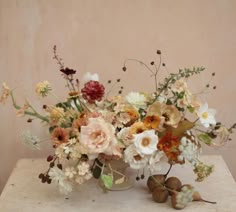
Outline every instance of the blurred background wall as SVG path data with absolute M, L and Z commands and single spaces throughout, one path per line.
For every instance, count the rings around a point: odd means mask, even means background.
M 78 70 L 78 78 L 86 72 L 97 72 L 103 82 L 120 78 L 126 93 L 133 90 L 152 91 L 154 87 L 153 79 L 150 78 L 150 74 L 141 65 L 134 63 L 129 63 L 127 72 L 122 72 L 123 61 L 127 58 L 133 58 L 149 63 L 153 60 L 159 61 L 155 50 L 160 49 L 163 53 L 162 57 L 169 72 L 175 72 L 184 67 L 202 66 L 206 67 L 206 71 L 200 76 L 194 77 L 190 82 L 191 88 L 196 92 L 201 91 L 211 78 L 211 73 L 215 71 L 216 75 L 210 84 L 218 86 L 216 90 L 212 90 L 200 96 L 203 101 L 207 100 L 210 106 L 217 109 L 217 120 L 222 120 L 227 126 L 236 121 L 235 101 L 236 85 L 236 0 L 104 0 L 0 0 L 0 83 L 5 81 L 12 88 L 16 88 L 17 101 L 22 105 L 25 98 L 30 100 L 33 105 L 40 111 L 43 103 L 56 103 L 51 97 L 41 100 L 35 96 L 34 87 L 38 81 L 47 80 L 51 82 L 56 94 L 63 99 L 67 95 L 64 82 L 60 75 L 56 62 L 52 60 L 52 48 L 55 43 L 58 47 L 58 51 L 67 66 Z M 43 146 L 44 151 L 33 151 L 21 144 L 20 133 L 27 128 L 43 139 L 48 136 L 46 127 L 42 127 L 38 121 L 28 124 L 25 118 L 17 118 L 9 100 L 5 106 L 0 105 L 0 193 L 17 160 L 23 157 L 45 157 L 52 151 L 50 143 L 46 142 Z M 204 146 L 204 153 L 211 154 L 221 154 L 225 160 L 232 174 L 236 179 L 236 136 L 234 135 L 229 143 L 221 149 L 210 149 Z M 167 71 L 162 71 L 159 76 L 160 81 L 166 75 Z

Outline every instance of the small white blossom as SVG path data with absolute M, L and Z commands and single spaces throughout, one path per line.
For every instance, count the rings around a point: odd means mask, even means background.
M 125 96 L 127 97 L 125 97 L 128 102 L 129 103 L 133 105 L 137 108 L 142 108 L 146 106 L 146 101 L 147 101 L 146 97 L 142 94 L 141 94 L 138 92 L 130 92 L 130 93 Z
M 65 176 L 69 178 L 70 179 L 72 179 L 77 173 L 74 167 L 66 167 L 65 170 Z
M 78 174 L 82 176 L 89 172 L 90 165 L 86 162 L 82 162 L 77 166 L 78 172 Z
M 37 136 L 31 134 L 31 132 L 27 130 L 28 131 L 25 131 L 22 133 L 23 143 L 33 149 L 38 149 L 38 150 L 40 149 L 40 145 L 41 141 Z
M 60 169 L 58 167 L 55 167 L 51 168 L 48 174 L 49 174 L 50 178 L 54 181 L 58 183 L 59 189 L 60 192 L 66 194 L 70 193 L 72 191 L 72 187 L 71 183 L 67 180 L 67 177 L 66 177 L 64 172 Z
M 95 81 L 99 81 L 99 77 L 97 73 L 93 74 L 92 74 L 89 72 L 88 72 L 84 74 L 83 78 L 83 82 L 86 83 L 92 80 Z
M 215 125 L 216 123 L 215 117 L 214 117 L 216 113 L 216 110 L 208 108 L 208 104 L 206 103 L 200 107 L 197 113 L 200 121 L 203 126 L 207 128 L 211 125 L 209 124 L 211 124 Z

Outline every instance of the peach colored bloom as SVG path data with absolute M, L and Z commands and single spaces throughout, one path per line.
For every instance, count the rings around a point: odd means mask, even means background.
M 23 107 L 18 110 L 17 110 L 16 114 L 19 118 L 20 117 L 24 116 L 25 112 L 29 107 L 29 103 L 27 102 L 26 102 Z
M 88 121 L 88 125 L 86 126 L 81 126 L 80 139 L 79 139 L 81 144 L 88 150 L 88 153 L 93 154 L 104 153 L 108 155 L 116 155 L 121 156 L 121 151 L 119 147 L 118 142 L 115 136 L 115 128 L 110 123 L 106 122 L 103 118 L 99 117 L 97 118 L 90 118 Z
M 0 103 L 4 103 L 3 104 L 5 103 L 7 99 L 10 94 L 10 90 L 8 86 L 7 87 L 6 83 L 3 83 L 2 86 L 2 93 L 0 97 Z
M 130 128 L 130 133 L 131 135 L 136 134 L 142 133 L 143 132 L 148 129 L 144 124 L 143 122 L 135 122 Z
M 67 143 L 69 140 L 69 134 L 68 130 L 65 129 L 60 127 L 55 128 L 52 132 L 51 137 L 53 141 L 53 143 L 57 146 L 63 143 Z

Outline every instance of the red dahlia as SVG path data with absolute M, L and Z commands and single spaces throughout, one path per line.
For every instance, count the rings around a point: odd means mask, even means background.
M 101 101 L 101 100 L 104 95 L 104 91 L 105 89 L 103 85 L 97 81 L 90 80 L 89 82 L 85 83 L 84 88 L 81 90 L 83 98 L 87 100 L 90 103 L 94 103 L 96 101 Z

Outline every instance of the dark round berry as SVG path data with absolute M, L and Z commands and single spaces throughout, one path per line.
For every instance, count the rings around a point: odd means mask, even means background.
M 51 184 L 52 180 L 51 179 L 47 179 L 47 183 L 50 184 Z
M 215 76 L 215 72 L 214 73 L 213 71 L 212 76 Z
M 216 89 L 216 86 L 214 86 L 213 89 Z
M 128 69 L 124 66 L 122 69 L 124 72 Z
M 160 55 L 161 53 L 160 49 L 159 51 L 158 49 L 156 53 Z
M 144 179 L 145 177 L 145 175 L 143 173 L 141 176 L 141 179 Z
M 41 179 L 45 176 L 44 175 L 43 173 L 40 173 L 38 177 Z
M 208 89 L 210 85 L 208 84 L 206 86 Z
M 117 78 L 117 82 L 120 82 L 122 80 L 118 79 Z
M 51 161 L 50 166 L 52 169 L 55 165 L 55 163 L 53 162 L 52 163 Z
M 162 66 L 166 66 L 166 64 L 164 63 L 162 63 Z
M 57 167 L 62 170 L 62 164 L 57 164 Z
M 31 121 L 33 120 L 29 118 L 27 121 L 29 123 L 33 122 Z
M 111 80 L 108 80 L 109 85 L 111 82 Z
M 43 105 L 43 109 L 47 109 L 47 105 Z
M 47 158 L 48 163 L 49 162 L 53 160 L 53 156 L 51 155 L 50 154 Z
M 149 64 L 154 65 L 154 61 L 153 61 Z
M 138 177 L 137 175 L 136 180 L 139 181 L 140 179 L 139 175 Z
M 44 176 L 41 181 L 42 183 L 46 183 L 47 180 L 45 176 Z

